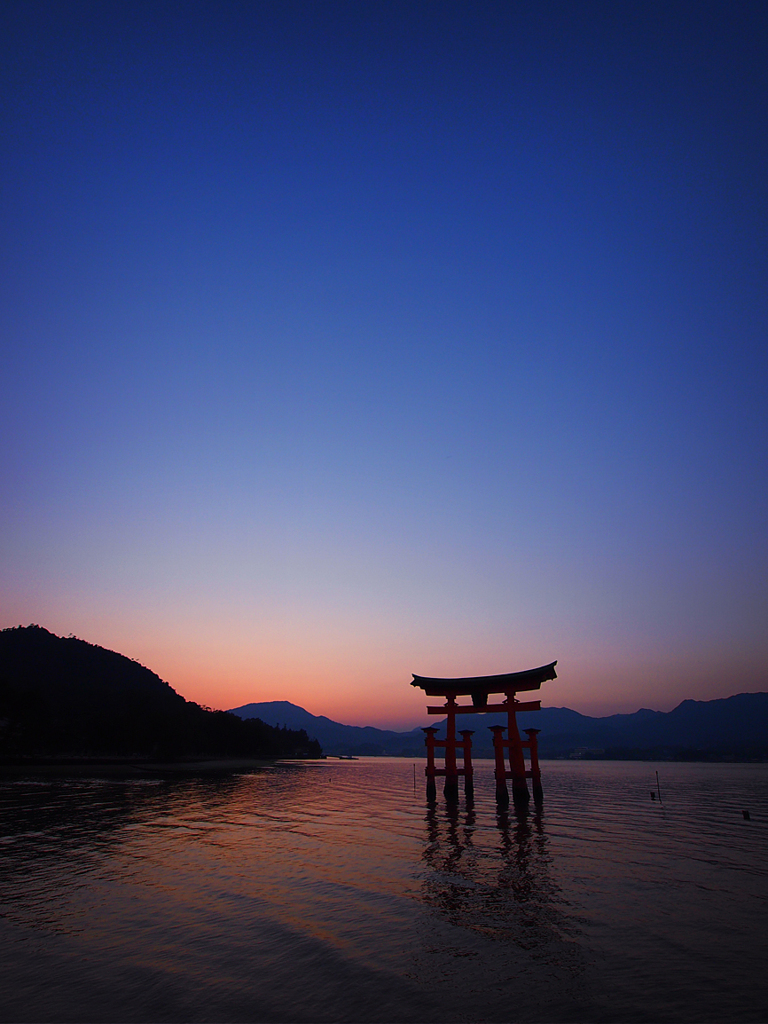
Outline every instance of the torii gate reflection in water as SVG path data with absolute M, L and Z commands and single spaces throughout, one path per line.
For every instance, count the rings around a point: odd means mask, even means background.
M 471 757 L 471 738 L 474 730 L 461 730 L 461 740 L 456 739 L 455 714 L 483 713 L 501 711 L 507 712 L 507 740 L 503 738 L 504 726 L 492 726 L 495 761 L 496 799 L 501 806 L 507 806 L 510 800 L 505 780 L 512 779 L 513 800 L 516 804 L 527 803 L 530 799 L 526 779 L 531 778 L 534 798 L 538 803 L 543 797 L 537 750 L 537 729 L 525 729 L 528 741 L 521 741 L 516 719 L 516 712 L 540 710 L 540 700 L 520 702 L 516 699 L 516 692 L 538 690 L 544 680 L 556 679 L 555 663 L 521 672 L 489 676 L 457 678 L 433 678 L 414 675 L 412 685 L 423 689 L 426 695 L 444 697 L 445 705 L 427 707 L 428 714 L 446 714 L 446 740 L 436 740 L 437 727 L 424 728 L 427 751 L 426 788 L 428 801 L 436 799 L 436 776 L 445 776 L 444 793 L 447 800 L 458 800 L 459 776 L 464 777 L 466 797 L 471 798 L 473 791 L 473 771 Z M 438 768 L 435 763 L 435 748 L 444 748 L 444 768 Z M 488 704 L 490 694 L 503 694 L 505 698 L 502 703 Z M 472 705 L 458 705 L 456 701 L 459 696 L 471 696 Z M 530 770 L 526 769 L 525 748 L 529 750 Z M 462 768 L 457 765 L 457 753 L 460 749 L 462 756 Z M 508 751 L 509 769 L 506 764 L 505 751 Z

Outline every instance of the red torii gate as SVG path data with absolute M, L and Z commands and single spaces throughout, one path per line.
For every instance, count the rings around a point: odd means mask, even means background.
M 483 713 L 498 711 L 507 711 L 507 740 L 503 738 L 504 726 L 492 726 L 495 760 L 496 796 L 498 803 L 507 806 L 509 799 L 506 780 L 512 779 L 513 800 L 517 803 L 527 803 L 530 799 L 526 779 L 531 777 L 535 801 L 543 798 L 537 751 L 537 729 L 527 729 L 528 741 L 521 741 L 516 720 L 516 712 L 540 710 L 540 700 L 521 702 L 516 699 L 516 692 L 538 690 L 544 680 L 556 679 L 555 663 L 524 671 L 490 676 L 455 678 L 435 678 L 413 675 L 412 686 L 422 688 L 427 696 L 445 697 L 445 705 L 427 706 L 428 714 L 446 714 L 446 740 L 440 741 L 435 738 L 437 727 L 424 728 L 427 751 L 427 800 L 436 799 L 436 776 L 445 776 L 444 792 L 446 799 L 458 800 L 459 777 L 464 777 L 466 794 L 469 798 L 473 792 L 473 772 L 471 760 L 471 730 L 461 730 L 462 740 L 456 739 L 455 714 Z M 444 748 L 445 767 L 439 769 L 435 763 L 435 748 Z M 490 694 L 503 694 L 505 698 L 502 703 L 488 704 Z M 471 696 L 472 705 L 458 705 L 456 701 L 459 696 Z M 529 750 L 531 770 L 526 770 L 524 748 Z M 458 766 L 456 752 L 461 749 L 463 766 Z M 505 750 L 509 753 L 509 771 L 506 766 Z

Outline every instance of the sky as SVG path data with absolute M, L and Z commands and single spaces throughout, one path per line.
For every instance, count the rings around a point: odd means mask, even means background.
M 516 671 L 558 660 L 558 679 L 542 685 L 542 703 L 599 715 L 768 689 L 768 542 L 766 537 L 768 14 L 763 3 L 392 0 L 77 2 L 8 1 L 0 25 L 2 280 L 0 284 L 0 627 L 33 623 L 121 652 L 147 665 L 187 698 L 218 708 L 282 699 L 343 722 L 404 729 L 427 723 L 422 692 L 410 688 L 411 675 L 459 676 Z

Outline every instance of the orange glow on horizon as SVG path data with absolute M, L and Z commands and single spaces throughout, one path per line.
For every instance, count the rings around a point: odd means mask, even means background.
M 129 656 L 152 670 L 186 698 L 221 710 L 266 701 L 289 701 L 313 714 L 351 725 L 367 725 L 404 731 L 430 723 L 422 693 L 410 686 L 412 673 L 440 676 L 482 675 L 519 670 L 558 660 L 558 679 L 543 684 L 540 693 L 543 707 L 564 706 L 592 716 L 632 712 L 642 707 L 668 711 L 687 698 L 706 700 L 767 688 L 760 664 L 727 647 L 695 652 L 648 654 L 624 645 L 577 645 L 570 636 L 548 645 L 535 636 L 526 643 L 520 638 L 505 649 L 496 641 L 455 635 L 445 642 L 433 631 L 401 638 L 399 645 L 370 631 L 350 629 L 353 639 L 345 641 L 337 629 L 263 628 L 259 633 L 235 619 L 197 623 L 124 614 L 116 618 L 103 613 L 68 621 L 60 613 L 34 619 L 61 636 L 73 632 L 84 640 Z M 33 619 L 22 613 L 6 625 L 28 624 Z

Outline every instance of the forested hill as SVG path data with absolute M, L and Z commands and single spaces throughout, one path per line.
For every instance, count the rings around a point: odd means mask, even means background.
M 62 638 L 37 625 L 0 630 L 0 758 L 73 756 L 94 757 L 149 757 L 156 759 L 195 757 L 315 757 L 321 754 L 320 745 L 302 730 L 277 728 L 257 719 L 245 721 L 227 712 L 209 710 L 185 699 L 151 670 L 124 656 L 73 637 Z

